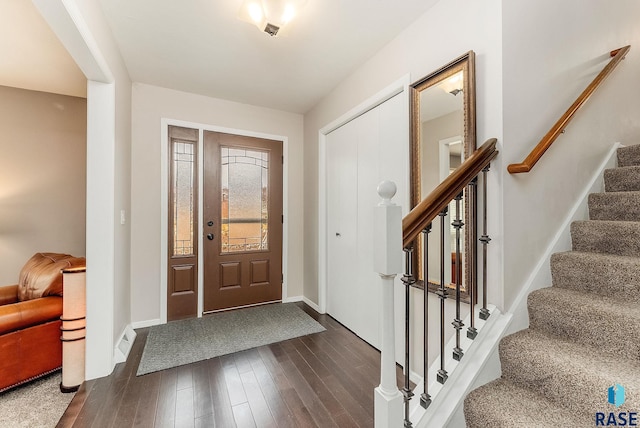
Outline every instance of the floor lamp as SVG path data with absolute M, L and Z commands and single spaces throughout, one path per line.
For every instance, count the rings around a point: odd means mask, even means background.
M 86 329 L 86 294 L 85 290 L 86 276 L 86 267 L 81 267 L 63 269 L 63 313 L 61 318 L 62 324 L 61 328 L 62 354 L 62 381 L 60 386 L 61 392 L 76 392 L 85 378 L 85 351 Z

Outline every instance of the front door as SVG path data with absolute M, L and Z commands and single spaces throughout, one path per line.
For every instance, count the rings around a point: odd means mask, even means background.
M 204 131 L 203 221 L 204 235 L 203 245 L 204 257 L 204 312 L 206 312 L 282 300 L 282 233 L 283 225 L 282 170 L 283 162 L 281 141 L 241 136 L 210 131 Z

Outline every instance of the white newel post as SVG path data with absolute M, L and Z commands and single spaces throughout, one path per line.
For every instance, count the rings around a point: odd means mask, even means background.
M 382 200 L 374 209 L 374 269 L 380 276 L 382 298 L 381 299 L 381 383 L 375 390 L 375 428 L 395 428 L 402 425 L 403 415 L 403 396 L 397 387 L 396 377 L 394 311 L 394 280 L 397 274 L 402 271 L 402 218 L 401 207 L 391 201 L 397 190 L 395 183 L 388 181 L 382 181 L 377 188 L 378 193 Z

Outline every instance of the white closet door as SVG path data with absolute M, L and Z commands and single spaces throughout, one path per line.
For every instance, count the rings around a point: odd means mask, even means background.
M 330 134 L 331 138 L 327 140 L 327 228 L 328 236 L 327 240 L 328 264 L 327 281 L 328 285 L 327 296 L 327 311 L 338 320 L 349 327 L 353 326 L 354 319 L 351 313 L 354 304 L 357 300 L 357 291 L 355 287 L 347 285 L 356 283 L 357 273 L 355 266 L 351 266 L 344 260 L 352 260 L 357 251 L 357 224 L 358 212 L 357 189 L 357 162 L 358 158 L 357 131 L 355 126 L 343 126 Z
M 380 298 L 379 277 L 373 270 L 373 236 L 376 232 L 373 228 L 373 207 L 380 201 L 375 189 L 381 180 L 388 179 L 395 181 L 399 187 L 396 203 L 406 206 L 408 199 L 407 185 L 408 179 L 408 130 L 403 96 L 397 95 L 329 134 L 327 138 L 327 254 L 327 312 L 374 347 L 379 347 Z

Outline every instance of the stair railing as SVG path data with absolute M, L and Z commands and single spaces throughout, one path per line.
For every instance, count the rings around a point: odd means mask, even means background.
M 593 93 L 624 58 L 630 49 L 630 45 L 628 45 L 610 52 L 612 58 L 598 75 L 594 79 L 540 141 L 524 160 L 520 163 L 509 164 L 507 168 L 508 172 L 512 174 L 529 172 L 547 150 L 565 130 L 566 127 L 573 118 L 577 112 L 583 106 Z
M 462 265 L 461 234 L 463 227 L 461 204 L 464 192 L 470 192 L 470 220 L 475 223 L 477 218 L 477 184 L 480 176 L 482 184 L 482 235 L 479 239 L 483 246 L 482 257 L 482 306 L 477 313 L 480 319 L 486 320 L 490 315 L 487 305 L 487 246 L 490 240 L 487 231 L 487 174 L 492 160 L 497 156 L 496 139 L 489 139 L 457 168 L 403 219 L 400 226 L 400 208 L 391 202 L 396 186 L 390 182 L 382 182 L 377 190 L 383 200 L 376 208 L 374 219 L 375 235 L 374 248 L 374 268 L 381 276 L 383 285 L 382 306 L 381 383 L 376 389 L 375 408 L 375 427 L 399 427 L 399 421 L 404 420 L 404 428 L 413 427 L 410 417 L 410 401 L 414 395 L 409 378 L 411 365 L 410 324 L 411 313 L 410 290 L 416 283 L 413 252 L 415 243 L 419 235 L 423 235 L 424 249 L 423 276 L 425 284 L 422 304 L 424 308 L 424 345 L 423 350 L 424 372 L 420 405 L 426 409 L 431 403 L 428 374 L 429 369 L 428 346 L 429 327 L 428 322 L 429 235 L 432 223 L 438 216 L 440 224 L 440 283 L 436 294 L 440 299 L 440 368 L 437 372 L 437 381 L 444 384 L 448 377 L 445 355 L 445 333 L 446 325 L 445 302 L 451 291 L 444 279 L 445 259 L 445 238 L 449 229 L 445 223 L 449 204 L 455 200 L 454 219 L 451 224 L 455 230 L 455 317 L 452 323 L 455 330 L 455 344 L 452 357 L 459 362 L 465 353 L 461 346 L 461 335 L 464 325 L 461 316 L 461 289 Z M 403 276 L 405 317 L 404 385 L 400 393 L 396 384 L 393 286 L 395 277 L 402 269 L 401 247 L 405 255 Z M 469 289 L 471 316 L 467 337 L 473 340 L 478 333 L 475 324 L 478 290 L 476 245 L 471 245 L 471 271 Z

